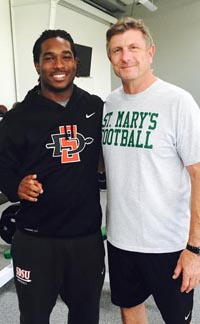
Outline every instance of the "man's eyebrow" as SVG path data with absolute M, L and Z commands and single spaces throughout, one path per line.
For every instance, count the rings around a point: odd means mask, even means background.
M 115 46 L 111 49 L 114 50 L 120 48 L 122 48 L 122 46 Z
M 53 55 L 53 52 L 49 51 L 44 53 L 43 52 L 43 57 L 51 55 Z
M 43 56 L 54 55 L 55 53 L 56 52 L 49 51 L 47 52 L 45 52 Z M 61 52 L 64 54 L 71 54 L 72 56 L 72 51 L 70 50 L 65 50 Z

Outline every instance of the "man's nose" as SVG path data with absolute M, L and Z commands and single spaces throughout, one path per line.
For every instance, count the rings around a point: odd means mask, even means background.
M 62 58 L 57 57 L 55 61 L 55 65 L 57 68 L 61 68 L 64 67 L 64 62 Z
M 131 54 L 129 50 L 127 49 L 123 49 L 121 59 L 122 57 L 122 60 L 126 62 L 130 60 L 131 58 Z

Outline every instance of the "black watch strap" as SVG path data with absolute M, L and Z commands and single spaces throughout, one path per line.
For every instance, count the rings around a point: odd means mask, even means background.
M 186 249 L 189 250 L 189 251 L 194 253 L 200 256 L 200 247 L 190 246 L 192 245 L 187 244 Z

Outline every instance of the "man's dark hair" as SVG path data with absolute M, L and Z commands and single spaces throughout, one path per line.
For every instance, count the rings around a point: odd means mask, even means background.
M 62 38 L 66 40 L 70 43 L 72 51 L 75 59 L 77 57 L 77 53 L 74 42 L 70 34 L 68 33 L 64 30 L 56 29 L 58 30 L 45 30 L 41 35 L 36 41 L 33 48 L 33 59 L 36 64 L 37 62 L 38 64 L 41 51 L 41 46 L 44 41 L 50 38 L 54 38 L 58 37 Z

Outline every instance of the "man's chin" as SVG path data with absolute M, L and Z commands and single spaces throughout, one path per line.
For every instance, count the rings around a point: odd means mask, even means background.
M 73 83 L 71 83 L 65 86 L 57 86 L 49 85 L 47 86 L 48 90 L 54 93 L 62 93 L 70 89 L 73 85 Z

